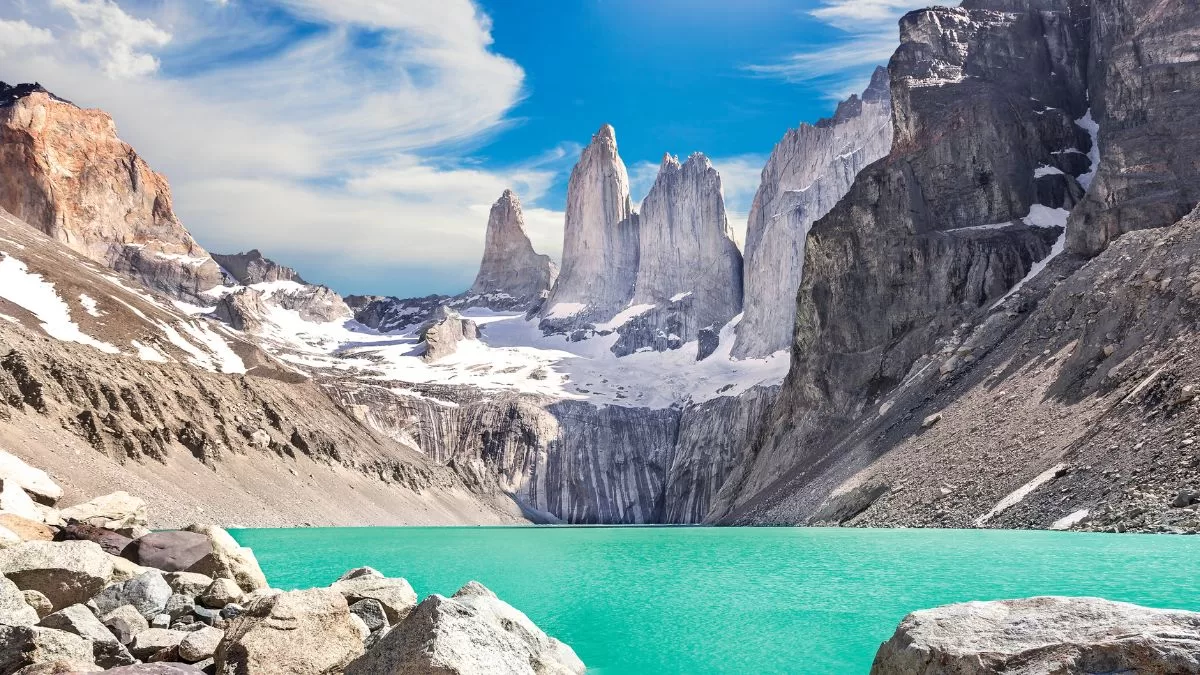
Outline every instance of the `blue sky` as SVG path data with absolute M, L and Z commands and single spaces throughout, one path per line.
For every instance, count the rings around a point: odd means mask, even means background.
M 171 180 L 178 216 L 207 249 L 222 252 L 255 247 L 342 292 L 411 295 L 458 292 L 471 282 L 480 256 L 488 206 L 508 186 L 522 196 L 535 248 L 558 257 L 567 177 L 582 145 L 601 123 L 613 123 L 637 200 L 647 191 L 663 153 L 705 152 L 721 172 L 734 229 L 742 230 L 761 167 L 776 140 L 789 128 L 831 113 L 837 99 L 861 89 L 875 64 L 884 62 L 897 41 L 895 22 L 903 11 L 926 4 L 907 0 L 742 0 L 736 3 L 711 0 L 480 0 L 52 0 L 0 0 L 0 80 L 39 80 L 58 95 L 112 112 L 122 136 Z

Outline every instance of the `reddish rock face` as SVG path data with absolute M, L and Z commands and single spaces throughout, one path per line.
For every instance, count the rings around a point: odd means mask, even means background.
M 0 206 L 87 257 L 129 274 L 170 295 L 188 297 L 221 283 L 220 269 L 174 215 L 170 190 L 166 177 L 154 172 L 133 148 L 118 138 L 112 118 L 104 111 L 80 108 L 45 91 L 26 87 L 16 88 L 0 83 L 0 113 Z M 3 96 L 7 90 L 24 94 L 19 96 Z

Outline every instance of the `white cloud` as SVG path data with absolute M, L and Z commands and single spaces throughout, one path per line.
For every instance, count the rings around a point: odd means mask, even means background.
M 906 12 L 929 6 L 928 0 L 823 0 L 823 6 L 811 11 L 809 15 L 846 33 L 845 38 L 837 43 L 794 52 L 774 62 L 746 66 L 745 70 L 758 76 L 779 78 L 791 82 L 813 82 L 824 88 L 828 98 L 841 99 L 863 90 L 868 82 L 871 66 L 886 64 L 899 42 L 898 21 Z
M 54 45 L 51 49 L 22 50 L 4 59 L 5 78 L 17 81 L 37 80 L 62 97 L 112 113 L 123 137 L 171 180 L 177 214 L 207 248 L 219 251 L 257 247 L 286 262 L 287 254 L 313 259 L 335 253 L 341 266 L 358 262 L 395 266 L 476 265 L 481 251 L 489 206 L 507 186 L 519 190 L 535 247 L 555 256 L 561 246 L 562 214 L 538 205 L 557 175 L 576 160 L 579 148 L 568 143 L 513 166 L 489 167 L 448 159 L 504 128 L 510 111 L 523 97 L 524 73 L 518 64 L 491 49 L 490 20 L 470 1 L 281 0 L 285 6 L 322 29 L 297 40 L 241 2 L 170 0 L 146 3 L 130 0 L 54 0 L 50 4 L 0 7 L 0 39 L 8 29 Z M 245 58 L 256 46 L 264 56 Z
M 0 54 L 32 47 L 47 45 L 55 40 L 50 30 L 33 26 L 23 20 L 10 21 L 0 19 Z

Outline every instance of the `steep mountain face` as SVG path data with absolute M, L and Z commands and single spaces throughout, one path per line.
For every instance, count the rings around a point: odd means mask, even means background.
M 565 323 L 575 325 L 588 321 L 606 321 L 626 307 L 632 295 L 638 267 L 639 225 L 629 194 L 629 183 L 626 168 L 618 153 L 614 129 L 606 124 L 595 133 L 572 172 L 568 185 L 564 235 L 563 257 L 560 274 L 541 312 L 544 322 L 550 325 Z
M 1200 103 L 1200 5 L 1194 0 L 1093 0 L 1091 7 L 1091 59 L 1088 84 L 1093 101 L 1091 117 L 1099 127 L 1103 159 L 1083 207 L 1072 213 L 1068 246 L 1071 251 L 1090 257 L 1103 249 L 1111 239 L 1131 230 L 1166 226 L 1180 219 L 1200 198 L 1200 139 L 1194 131 Z
M 305 376 L 263 352 L 247 337 L 205 319 L 188 316 L 135 281 L 94 263 L 5 212 L 0 215 L 0 446 L 50 471 L 76 497 L 117 485 L 143 496 L 155 507 L 159 526 L 187 524 L 201 511 L 225 522 L 279 526 L 304 523 L 501 522 L 519 517 L 505 503 L 469 490 L 451 469 L 433 464 L 414 448 L 381 435 Z
M 232 276 L 237 283 L 247 285 L 278 281 L 291 281 L 301 284 L 307 284 L 295 270 L 279 264 L 272 260 L 264 257 L 258 249 L 253 249 L 248 252 L 233 254 L 212 254 L 213 260 Z
M 954 9 L 935 8 L 909 14 L 901 22 L 902 45 L 891 61 L 896 140 L 890 156 L 863 171 L 844 201 L 812 229 L 799 301 L 792 368 L 764 437 L 735 469 L 709 518 L 731 522 L 829 522 L 861 525 L 1041 527 L 1157 531 L 1196 530 L 1191 414 L 1197 371 L 1188 346 L 1194 339 L 1196 212 L 1171 225 L 1198 202 L 1187 182 L 1196 165 L 1178 161 L 1199 121 L 1195 3 L 979 1 Z M 1059 228 L 1032 231 L 1032 224 L 1066 224 L 1050 252 L 1013 289 L 1005 290 Z M 1069 242 L 1073 253 L 1104 251 L 1090 260 L 1057 253 Z M 958 233 L 969 217 L 990 225 Z
M 102 111 L 83 109 L 54 96 L 35 85 L 0 85 L 0 145 L 0 207 L 87 257 L 140 280 L 152 288 L 177 298 L 192 299 L 223 281 L 219 268 L 183 227 L 173 211 L 169 185 L 132 148 L 117 137 L 113 119 Z
M 617 329 L 621 336 L 613 347 L 614 354 L 625 355 L 646 348 L 661 351 L 691 342 L 699 342 L 698 358 L 704 358 L 715 348 L 719 330 L 741 311 L 742 259 L 727 221 L 719 174 L 704 155 L 696 152 L 681 165 L 676 157 L 665 155 L 655 183 L 643 201 L 639 218 L 638 266 L 631 304 L 640 313 Z M 702 331 L 708 339 L 700 341 Z
M 761 358 L 790 346 L 795 314 L 795 297 L 802 278 L 806 237 L 812 222 L 825 215 L 847 192 L 860 170 L 888 153 L 892 143 L 891 104 L 887 69 L 877 68 L 861 98 L 854 96 L 840 103 L 834 117 L 788 131 L 774 149 L 762 173 L 762 181 L 753 201 L 748 222 L 745 256 L 745 315 L 738 327 L 734 355 L 738 358 Z
M 478 273 L 472 286 L 465 295 L 471 304 L 499 309 L 528 309 L 544 301 L 557 278 L 558 269 L 548 256 L 536 253 L 526 231 L 521 204 L 516 194 L 506 189 L 490 210 L 485 239 L 485 249 Z

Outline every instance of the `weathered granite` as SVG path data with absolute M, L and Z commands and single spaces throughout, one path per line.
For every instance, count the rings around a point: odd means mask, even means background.
M 490 209 L 485 238 L 485 247 L 479 270 L 473 284 L 464 296 L 470 304 L 499 310 L 529 309 L 545 299 L 558 276 L 558 268 L 547 255 L 538 254 L 534 249 L 525 228 L 523 209 L 518 196 L 511 190 L 506 190 Z

